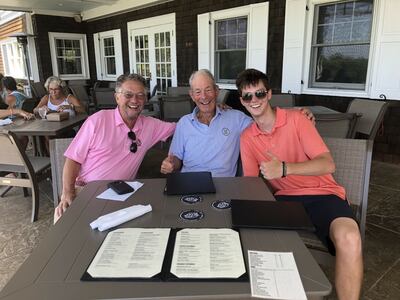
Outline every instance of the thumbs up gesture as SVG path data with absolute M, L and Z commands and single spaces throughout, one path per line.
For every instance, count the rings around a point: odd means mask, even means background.
M 260 169 L 261 173 L 265 179 L 269 180 L 279 178 L 281 178 L 282 174 L 282 162 L 278 159 L 279 158 L 269 151 L 268 152 L 267 150 L 266 155 L 269 160 L 263 161 L 260 165 Z
M 174 170 L 174 158 L 173 154 L 170 153 L 163 161 L 161 165 L 161 167 L 160 172 L 163 174 L 168 174 L 173 172 Z

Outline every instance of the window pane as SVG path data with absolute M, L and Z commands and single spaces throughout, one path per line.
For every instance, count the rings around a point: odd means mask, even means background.
M 160 46 L 163 47 L 165 46 L 164 41 L 164 33 L 160 33 Z
M 218 56 L 219 56 L 218 63 L 219 72 L 217 72 L 219 80 L 230 80 L 234 81 L 239 73 L 246 68 L 246 51 L 230 51 L 228 52 L 220 52 Z
M 367 20 L 369 21 L 365 21 L 357 22 L 353 23 L 352 34 L 352 41 L 359 42 L 369 42 L 370 38 L 371 30 L 371 20 Z
M 107 74 L 110 75 L 116 75 L 116 69 L 115 58 L 113 57 L 108 57 L 110 58 L 106 58 L 106 66 Z
M 231 20 L 229 20 L 228 23 L 228 31 L 227 29 L 228 34 L 236 34 L 237 32 L 237 20 L 235 19 Z
M 226 35 L 227 21 L 218 21 L 216 22 L 217 26 L 217 34 L 220 35 Z
M 238 33 L 247 33 L 247 19 L 245 18 L 240 18 L 242 19 L 238 19 Z
M 80 58 L 72 59 L 74 58 L 66 59 L 58 58 L 57 61 L 58 67 L 60 74 L 82 74 L 81 64 L 81 60 Z
M 229 48 L 227 46 L 227 41 L 226 36 L 222 36 L 218 37 L 218 42 L 217 49 L 220 50 Z
M 319 27 L 318 25 L 317 40 L 317 44 L 329 44 L 332 42 L 333 32 L 333 25 L 320 25 Z
M 346 83 L 365 83 L 368 65 L 369 45 L 353 45 L 349 46 L 332 46 L 322 47 L 318 49 L 317 58 L 317 65 L 315 77 L 315 82 Z
M 336 17 L 335 21 L 336 23 L 343 22 L 347 22 L 352 21 L 353 12 L 354 2 L 352 1 L 353 2 L 341 3 L 336 5 Z
M 355 2 L 354 16 L 355 20 L 362 20 L 366 19 L 370 20 L 371 18 L 373 6 L 371 0 L 366 0 L 368 1 L 359 1 Z
M 327 6 L 322 6 L 319 8 L 318 23 L 319 24 L 331 24 L 334 22 L 335 16 L 335 5 L 329 5 Z
M 351 23 L 352 22 L 348 23 L 335 24 L 334 30 L 334 34 L 333 43 L 339 43 L 346 42 L 350 41 L 351 31 Z
M 170 45 L 170 32 L 167 32 L 165 33 L 166 37 L 166 46 L 169 47 Z

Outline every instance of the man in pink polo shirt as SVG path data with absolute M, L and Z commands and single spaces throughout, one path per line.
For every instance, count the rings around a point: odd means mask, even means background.
M 272 96 L 267 77 L 264 73 L 254 69 L 248 69 L 239 74 L 236 83 L 239 93 L 241 102 L 252 116 L 255 122 L 242 133 L 240 144 L 244 176 L 258 176 L 260 172 L 264 178 L 268 180 L 278 201 L 282 200 L 291 201 L 301 201 L 316 229 L 316 233 L 323 243 L 327 245 L 332 254 L 336 254 L 336 265 L 335 284 L 338 297 L 345 300 L 359 299 L 363 273 L 362 249 L 360 232 L 350 207 L 346 199 L 344 188 L 338 185 L 332 177 L 335 167 L 331 154 L 316 129 L 308 119 L 298 111 L 294 110 L 272 109 L 269 102 Z
M 63 188 L 60 203 L 55 209 L 54 222 L 56 222 L 70 205 L 76 196 L 76 188 L 94 180 L 131 180 L 135 178 L 140 165 L 147 151 L 158 142 L 166 139 L 173 134 L 176 124 L 166 122 L 150 117 L 142 116 L 141 113 L 147 100 L 145 81 L 140 75 L 133 74 L 119 76 L 116 83 L 115 97 L 118 107 L 112 110 L 102 110 L 90 116 L 83 125 L 65 153 L 66 159 L 63 172 Z

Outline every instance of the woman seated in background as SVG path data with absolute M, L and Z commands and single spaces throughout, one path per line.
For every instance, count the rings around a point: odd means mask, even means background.
M 62 80 L 55 76 L 50 76 L 46 81 L 44 86 L 49 93 L 50 94 L 43 96 L 36 108 L 34 109 L 34 113 L 38 113 L 40 107 L 46 107 L 46 111 L 52 111 L 63 112 L 61 111 L 69 112 L 70 116 L 74 116 L 76 112 L 77 113 L 85 113 L 85 108 L 77 98 L 71 94 L 69 94 L 69 91 L 65 81 Z
M 13 108 L 22 109 L 23 102 L 27 99 L 27 96 L 17 90 L 17 85 L 16 80 L 12 77 L 10 76 L 6 76 L 2 78 L 2 85 L 6 92 L 6 95 L 4 101 L 8 106 L 8 108 Z

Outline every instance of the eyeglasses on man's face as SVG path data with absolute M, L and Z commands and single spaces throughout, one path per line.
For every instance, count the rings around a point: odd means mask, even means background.
M 135 93 L 127 91 L 120 91 L 116 93 L 118 93 L 124 96 L 123 97 L 129 100 L 135 97 L 136 97 L 137 100 L 144 101 L 146 98 L 146 94 L 144 93 Z
M 136 153 L 138 148 L 138 144 L 137 142 L 135 133 L 133 131 L 129 131 L 128 134 L 129 139 L 133 140 L 132 141 L 131 145 L 130 146 L 130 152 L 135 153 Z
M 267 91 L 265 90 L 259 90 L 253 93 L 248 92 L 243 94 L 242 95 L 241 97 L 243 101 L 248 102 L 250 102 L 253 98 L 253 94 L 257 99 L 261 99 L 260 100 L 265 98 L 267 94 Z

